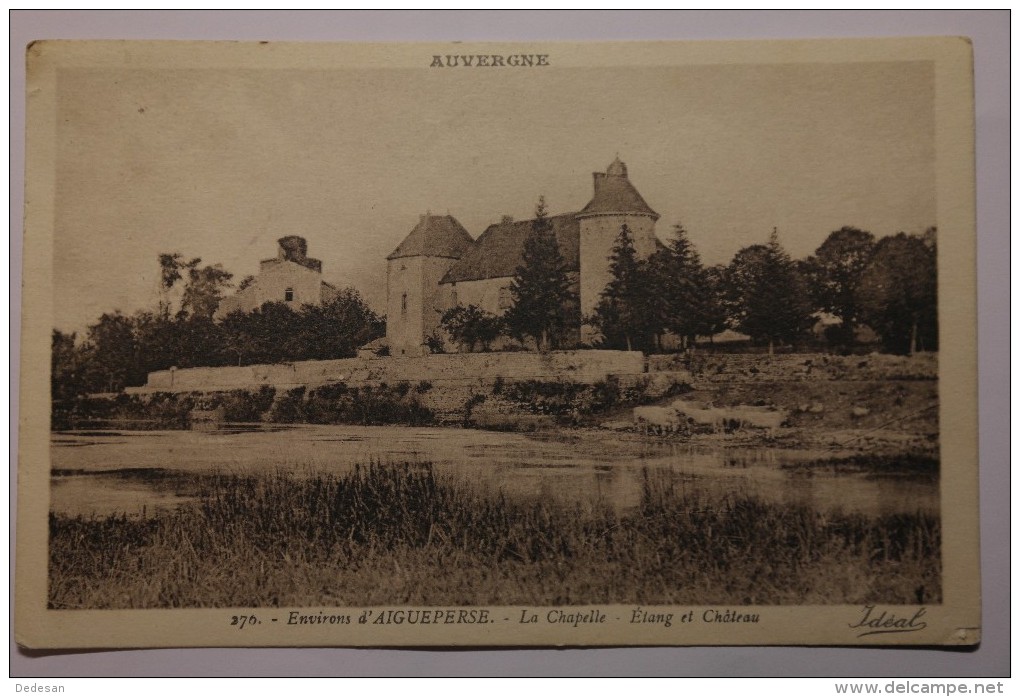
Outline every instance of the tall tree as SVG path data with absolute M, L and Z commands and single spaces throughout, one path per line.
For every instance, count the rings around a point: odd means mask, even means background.
M 231 363 L 244 364 L 273 363 L 294 360 L 300 348 L 298 337 L 302 334 L 301 316 L 283 302 L 269 302 L 248 313 L 238 311 L 230 313 L 220 322 L 225 352 L 231 356 Z
M 650 282 L 658 291 L 656 301 L 650 305 L 659 311 L 659 326 L 681 337 L 687 346 L 692 347 L 698 335 L 712 334 L 721 322 L 721 309 L 716 294 L 717 288 L 702 263 L 682 224 L 674 226 L 674 236 L 668 247 L 659 249 L 649 260 Z
M 723 303 L 729 326 L 739 331 L 743 331 L 748 307 L 760 281 L 768 249 L 762 244 L 755 244 L 740 249 L 726 267 L 722 269 Z
M 171 293 L 179 286 L 179 282 L 184 281 L 184 286 L 180 296 L 180 304 L 179 313 L 190 316 L 212 317 L 230 284 L 233 275 L 218 264 L 202 266 L 202 259 L 198 257 L 185 261 L 181 252 L 168 252 L 157 255 L 160 268 L 160 294 L 159 315 L 167 317 L 173 314 L 172 309 Z M 247 287 L 255 278 L 249 276 L 241 281 L 241 288 Z
M 194 317 L 212 318 L 233 278 L 233 274 L 223 269 L 220 264 L 200 266 L 201 260 L 196 258 L 187 264 L 188 279 L 182 298 L 182 311 L 188 315 Z
M 904 354 L 924 350 L 937 350 L 938 342 L 936 245 L 933 231 L 922 238 L 901 233 L 879 240 L 861 282 L 861 311 L 863 319 L 881 335 L 884 349 L 891 352 Z
M 709 299 L 702 311 L 706 330 L 703 332 L 710 337 L 725 330 L 728 325 L 728 318 L 726 306 L 726 265 L 719 264 L 705 268 L 706 293 Z
M 135 338 L 141 366 L 147 372 L 161 370 L 180 365 L 179 355 L 182 343 L 177 319 L 167 314 L 162 302 L 158 313 L 143 311 L 136 313 L 133 318 Z
M 512 335 L 520 339 L 530 337 L 534 339 L 537 351 L 558 347 L 570 322 L 571 308 L 576 306 L 577 298 L 547 212 L 544 196 L 539 198 L 531 231 L 524 244 L 522 262 L 516 269 L 510 288 L 513 305 L 504 316 L 507 328 Z
M 767 344 L 771 356 L 777 342 L 794 342 L 803 335 L 811 323 L 811 305 L 808 301 L 806 286 L 793 260 L 779 243 L 777 231 L 774 227 L 766 245 L 755 245 L 739 250 L 727 270 L 727 293 L 729 306 L 734 315 L 736 328 L 750 335 L 756 341 Z
M 307 305 L 302 308 L 296 321 L 297 333 L 293 343 L 294 353 L 289 357 L 293 360 L 328 360 L 355 356 L 359 347 L 385 334 L 385 326 L 378 316 L 369 308 L 358 291 L 353 288 L 343 288 L 331 301 L 319 306 Z
M 261 313 L 262 307 L 247 313 L 238 310 L 230 313 L 220 320 L 220 325 L 222 332 L 224 354 L 230 358 L 230 362 L 239 366 L 262 362 L 264 358 L 260 345 L 259 324 L 256 320 L 257 313 Z
M 601 333 L 603 346 L 648 350 L 652 348 L 661 323 L 661 316 L 654 310 L 657 306 L 650 286 L 649 265 L 647 261 L 638 259 L 633 238 L 628 226 L 624 223 L 620 230 L 609 258 L 611 279 L 602 293 L 590 322 Z
M 81 348 L 77 344 L 77 335 L 73 332 L 69 334 L 54 329 L 52 334 L 51 355 L 51 399 L 56 400 L 63 400 L 70 399 L 88 391 L 85 382 L 83 355 Z
M 159 314 L 168 317 L 171 313 L 170 293 L 178 282 L 182 279 L 181 271 L 183 267 L 182 254 L 177 252 L 159 254 L 158 258 L 160 269 L 160 289 Z
M 860 288 L 864 273 L 871 259 L 875 244 L 874 237 L 871 233 L 856 228 L 844 226 L 830 234 L 818 249 L 803 265 L 816 306 L 840 319 L 840 343 L 850 347 L 854 342 L 855 328 L 860 319 Z
M 224 339 L 222 326 L 206 314 L 196 314 L 189 316 L 179 316 L 174 323 L 174 332 L 176 341 L 175 366 L 180 367 L 218 366 L 230 361 L 224 354 Z
M 144 372 L 139 363 L 132 318 L 117 312 L 103 314 L 95 324 L 89 326 L 87 332 L 88 341 L 87 358 L 90 374 L 90 388 L 110 392 L 118 391 L 127 385 L 142 384 L 145 378 Z

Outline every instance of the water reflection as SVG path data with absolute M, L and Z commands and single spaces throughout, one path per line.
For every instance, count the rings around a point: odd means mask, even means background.
M 159 486 L 160 478 L 141 476 L 147 471 L 245 473 L 288 471 L 301 476 L 324 471 L 343 472 L 360 463 L 434 462 L 438 472 L 481 492 L 536 499 L 567 506 L 607 503 L 622 511 L 639 505 L 644 471 L 681 473 L 682 486 L 694 493 L 751 493 L 774 501 L 807 504 L 819 510 L 852 510 L 868 515 L 938 509 L 938 484 L 934 478 L 917 476 L 880 477 L 860 472 L 839 472 L 827 467 L 803 467 L 833 457 L 834 453 L 770 449 L 705 449 L 683 443 L 579 432 L 560 438 L 457 429 L 395 427 L 230 425 L 217 430 L 144 432 L 96 431 L 54 433 L 51 440 L 52 510 L 74 514 L 140 513 L 173 506 L 186 498 Z

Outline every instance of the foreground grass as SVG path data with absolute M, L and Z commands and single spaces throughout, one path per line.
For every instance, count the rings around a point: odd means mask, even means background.
M 851 514 L 831 514 L 734 495 L 709 497 L 684 491 L 681 478 L 669 472 L 646 473 L 640 507 L 622 514 L 594 504 L 571 509 L 478 494 L 437 477 L 429 465 L 372 466 L 346 474 L 300 478 L 284 474 L 256 477 L 194 475 L 180 484 L 199 496 L 201 502 L 146 518 L 50 516 L 50 608 L 142 608 L 407 604 L 543 605 L 577 603 L 748 604 L 907 603 L 940 602 L 940 527 L 937 517 L 923 513 L 872 518 Z

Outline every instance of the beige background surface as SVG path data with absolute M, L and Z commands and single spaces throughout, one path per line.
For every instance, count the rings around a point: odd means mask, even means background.
M 636 652 L 633 650 L 626 650 L 621 653 L 620 650 L 605 652 L 605 656 L 601 659 L 596 658 L 600 651 L 589 651 L 579 655 L 584 657 L 580 664 L 575 660 L 570 662 L 568 668 L 566 664 L 559 666 L 544 659 L 553 657 L 546 654 L 536 654 L 532 652 L 515 652 L 511 654 L 491 654 L 496 660 L 489 670 L 482 669 L 481 672 L 497 672 L 511 669 L 510 665 L 521 665 L 520 660 L 524 659 L 537 662 L 524 665 L 532 665 L 532 672 L 555 671 L 584 672 L 583 667 L 578 667 L 590 660 L 593 661 L 593 665 L 599 665 L 601 670 L 612 670 L 615 672 L 632 672 L 640 670 L 644 672 L 645 668 L 638 667 L 644 665 L 643 660 L 653 655 L 664 655 L 659 652 L 666 651 L 671 651 L 675 652 L 676 650 L 649 649 Z M 685 661 L 679 660 L 681 656 L 692 657 L 699 654 L 701 658 L 696 665 L 698 666 L 696 672 L 700 673 L 725 672 L 725 665 L 729 662 L 729 658 L 735 655 L 732 650 L 720 651 L 722 650 L 715 650 L 706 654 L 690 653 L 693 652 L 701 652 L 706 651 L 703 649 L 689 649 L 680 651 L 680 653 L 669 654 L 675 657 L 671 660 L 666 661 L 666 664 L 659 664 L 661 672 L 687 672 L 681 666 Z M 349 656 L 353 659 L 358 656 L 357 664 L 359 672 L 364 672 L 370 664 L 376 666 L 375 668 L 368 668 L 368 671 L 400 672 L 407 669 L 405 663 L 405 668 L 401 668 L 401 662 L 392 660 L 395 655 L 399 657 L 406 657 L 412 654 L 403 653 L 393 654 L 393 652 L 386 652 L 372 653 L 371 656 L 378 656 L 380 663 L 366 663 L 364 659 L 366 654 L 363 652 L 354 653 L 350 652 L 327 652 L 335 658 L 329 661 L 330 670 L 337 670 L 336 656 Z M 293 655 L 286 652 L 274 652 L 265 656 L 258 663 L 262 669 L 267 669 L 279 672 L 288 672 L 289 661 L 293 659 Z M 440 672 L 448 672 L 460 670 L 455 662 L 443 660 L 445 654 L 429 653 L 413 654 L 419 666 L 422 660 L 426 662 L 432 661 L 430 669 Z M 70 664 L 64 661 L 62 668 L 60 661 L 54 662 L 55 656 L 45 656 L 26 663 L 26 674 L 43 674 L 44 666 L 48 666 L 57 670 L 66 670 Z M 745 656 L 741 660 L 740 666 L 751 666 L 752 671 L 755 664 L 754 659 L 748 664 L 746 656 L 760 656 L 764 657 L 770 653 L 775 656 L 775 649 L 753 649 L 751 650 L 741 650 L 743 654 L 739 653 L 735 654 Z M 985 646 L 977 652 L 973 654 L 967 654 L 970 656 L 988 656 L 992 655 L 999 656 L 1005 655 L 997 652 L 991 654 L 988 649 L 990 640 L 988 632 L 995 628 L 988 625 L 990 624 L 987 620 L 985 625 L 986 631 Z M 255 660 L 250 662 L 248 658 L 245 658 L 243 663 L 237 665 L 236 672 L 240 673 L 249 672 L 255 670 L 250 666 L 256 666 Z M 990 619 L 995 616 L 1003 617 L 1002 613 L 994 612 L 989 613 L 988 604 L 995 602 L 993 597 L 986 594 L 986 616 Z M 937 663 L 945 666 L 947 663 L 946 659 L 957 657 L 953 655 L 940 654 L 932 657 L 937 660 L 931 664 L 934 666 Z M 718 667 L 718 670 L 706 670 L 705 657 L 713 657 L 722 662 L 714 664 Z M 152 656 L 156 657 L 161 656 L 165 657 L 176 654 L 176 652 L 165 652 L 145 653 L 139 654 L 132 652 L 135 656 Z M 611 656 L 615 656 L 624 659 L 613 667 L 606 666 L 605 659 Z M 274 665 L 276 667 L 268 667 L 266 661 L 266 656 L 279 657 L 283 662 Z M 118 671 L 116 667 L 111 667 L 113 664 L 107 664 L 105 669 L 101 669 L 100 672 L 110 673 Z M 205 671 L 201 666 L 196 664 L 194 668 L 186 669 L 189 672 L 200 673 Z M 978 114 L 980 122 L 982 112 L 981 108 L 980 93 L 981 82 L 979 76 L 979 105 Z M 23 654 L 14 654 L 13 658 L 17 661 L 23 661 L 28 657 Z M 74 664 L 80 666 L 98 666 L 99 664 L 94 661 L 83 663 Z M 919 672 L 927 672 L 923 669 L 915 665 L 914 670 L 905 670 L 904 673 Z M 475 659 L 469 662 L 472 670 L 478 670 L 478 663 Z M 580 38 L 575 35 L 567 34 L 563 34 L 556 37 L 559 38 Z M 988 663 L 985 671 L 978 670 L 977 672 L 987 672 L 992 669 L 992 666 L 996 665 L 994 661 L 992 663 Z M 785 650 L 779 655 L 792 656 L 793 650 Z M 306 660 L 314 654 L 311 653 L 303 653 L 299 656 Z M 1001 641 L 995 643 L 992 648 L 998 647 L 1000 649 L 1004 647 Z M 162 665 L 158 658 L 150 665 L 155 666 Z M 852 653 L 859 658 L 862 654 L 867 652 L 856 651 Z M 913 656 L 924 656 L 925 652 L 913 652 Z M 834 667 L 832 671 L 845 673 L 847 669 L 841 670 Z M 380 36 L 375 38 L 401 38 L 396 36 Z M 250 652 L 242 656 L 251 656 L 256 653 L 264 653 L 262 652 Z M 798 663 L 794 661 L 790 663 L 791 666 L 796 665 L 803 666 L 803 663 Z M 507 656 L 512 656 L 513 660 L 510 663 L 505 660 Z M 773 656 L 769 663 L 775 666 L 775 659 Z M 362 20 L 371 20 L 373 17 L 361 17 Z M 855 663 L 859 668 L 862 664 L 858 659 Z M 160 668 L 154 668 L 149 671 L 160 672 Z M 221 655 L 237 655 L 230 652 L 226 652 Z M 958 673 L 964 670 L 963 666 L 954 672 Z M 812 666 L 818 665 L 817 661 L 812 660 Z M 838 656 L 840 652 L 836 652 L 831 655 L 834 657 Z M 134 660 L 133 665 L 138 667 L 138 661 Z M 987 564 L 989 555 L 985 554 L 985 559 Z M 206 656 L 209 652 L 204 652 L 199 656 Z M 382 666 L 392 666 L 392 669 L 386 669 Z M 71 669 L 70 673 L 82 672 Z M 551 16 L 546 19 L 553 20 L 556 16 Z M 1002 507 L 997 510 L 1007 510 L 1007 507 Z M 580 16 L 572 15 L 573 18 L 580 19 Z M 660 37 L 650 36 L 647 38 L 666 38 Z M 981 52 L 979 50 L 978 55 L 979 61 L 981 56 Z M 17 258 L 17 248 L 13 250 Z M 615 38 L 629 38 L 624 36 L 614 37 Z M 666 665 L 670 666 L 664 670 L 661 669 Z M 897 665 L 903 665 L 902 659 Z M 874 668 L 871 672 L 875 672 L 878 668 Z M 395 17 L 395 15 L 388 15 L 390 18 Z M 323 663 L 322 667 L 325 668 L 327 664 Z M 987 487 L 987 477 L 984 483 Z M 191 653 L 190 656 L 194 657 L 195 653 Z M 179 36 L 185 36 L 188 34 L 180 34 Z M 986 495 L 985 500 L 987 504 L 988 499 Z M 986 571 L 986 578 L 990 577 Z M 443 38 L 450 36 L 447 33 Z M 628 664 L 627 660 L 634 661 Z M 249 668 L 242 667 L 247 664 Z M 999 489 L 1004 492 L 1004 487 Z M 633 668 L 628 668 L 628 665 L 633 666 Z M 867 673 L 867 668 L 862 672 Z M 49 36 L 55 36 L 55 34 L 49 34 Z M 748 655 L 747 651 L 753 652 Z M 994 478 L 994 471 L 991 476 Z M 785 15 L 788 17 L 795 15 Z M 14 45 L 18 45 L 17 40 Z M 65 656 L 59 658 L 69 658 Z M 473 659 L 478 657 L 473 655 Z M 504 659 L 501 663 L 499 659 Z M 974 665 L 974 660 L 970 662 Z M 762 666 L 767 665 L 762 662 Z M 897 674 L 901 671 L 896 670 Z M 987 457 L 987 448 L 985 453 Z M 744 672 L 745 668 L 740 671 Z M 948 33 L 944 31 L 940 33 Z

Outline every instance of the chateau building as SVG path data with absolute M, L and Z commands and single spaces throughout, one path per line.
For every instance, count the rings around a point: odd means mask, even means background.
M 413 230 L 387 259 L 387 341 L 393 356 L 426 354 L 426 341 L 437 333 L 442 312 L 459 305 L 475 305 L 496 315 L 504 313 L 512 304 L 510 288 L 516 268 L 521 264 L 525 242 L 532 229 L 533 220 L 515 221 L 505 215 L 502 221 L 489 226 L 475 241 L 451 215 L 439 216 L 423 215 Z M 593 198 L 579 211 L 549 217 L 562 255 L 579 294 L 581 316 L 592 314 L 606 285 L 610 282 L 609 258 L 622 225 L 626 224 L 633 235 L 636 251 L 641 258 L 651 255 L 659 244 L 654 232 L 658 214 L 647 204 L 630 181 L 626 165 L 617 157 L 604 172 L 593 172 Z M 580 326 L 580 340 L 589 341 L 595 337 L 592 327 Z
M 298 311 L 303 305 L 320 305 L 328 302 L 338 296 L 337 288 L 322 280 L 322 261 L 307 256 L 307 241 L 300 236 L 287 236 L 278 240 L 278 252 L 276 257 L 261 261 L 258 275 L 246 286 L 233 295 L 222 299 L 215 315 L 218 320 L 235 311 L 250 312 L 269 302 L 281 302 Z

